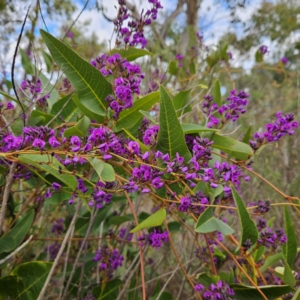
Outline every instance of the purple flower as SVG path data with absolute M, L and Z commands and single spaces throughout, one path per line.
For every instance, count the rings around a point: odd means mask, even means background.
M 285 66 L 287 64 L 289 60 L 288 59 L 287 57 L 283 57 L 282 56 L 281 61 Z
M 268 52 L 268 47 L 264 45 L 260 47 L 259 50 L 263 56 L 265 54 Z
M 52 148 L 56 148 L 61 145 L 54 136 L 53 136 L 49 138 L 48 142 Z
M 60 190 L 62 186 L 58 183 L 54 182 L 52 184 L 52 188 L 56 191 Z
M 42 140 L 38 138 L 35 138 L 32 144 L 33 147 L 37 147 L 38 148 L 43 149 L 45 145 L 45 142 Z
M 167 242 L 168 240 L 168 231 L 166 231 L 162 233 L 161 234 L 159 230 L 154 229 L 154 231 L 153 232 L 149 234 L 145 234 L 137 239 L 140 241 L 142 241 L 142 245 L 148 244 L 152 247 L 156 249 L 158 249 L 163 246 L 162 245 L 163 242 Z
M 14 106 L 11 102 L 7 102 L 6 107 L 7 110 L 10 110 L 14 108 Z

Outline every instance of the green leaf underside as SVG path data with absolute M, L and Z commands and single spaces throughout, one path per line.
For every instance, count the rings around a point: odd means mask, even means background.
M 222 136 L 215 133 L 212 137 L 213 144 L 212 147 L 215 148 L 219 149 L 227 153 L 231 154 L 238 159 L 241 159 L 245 160 L 254 154 L 253 153 L 252 148 L 248 145 L 244 143 L 227 136 Z
M 249 126 L 243 138 L 242 142 L 248 144 L 251 137 L 252 127 L 253 126 Z
M 258 233 L 257 228 L 254 222 L 251 218 L 242 199 L 233 186 L 231 186 L 231 188 L 233 196 L 237 209 L 241 226 L 241 234 L 240 241 L 239 245 L 237 249 L 238 250 L 247 239 L 250 239 L 253 245 L 255 244 L 258 238 Z
M 105 100 L 106 96 L 112 93 L 112 86 L 101 73 L 101 72 L 80 57 L 71 49 L 66 45 L 42 29 L 41 34 L 54 60 L 66 75 L 77 91 L 79 100 L 86 108 L 94 113 L 102 116 L 106 115 L 107 104 Z
M 129 129 L 135 126 L 138 122 L 142 120 L 143 116 L 139 111 L 139 110 L 143 110 L 147 111 L 153 107 L 159 100 L 159 92 L 153 92 L 135 101 L 130 109 L 125 110 L 120 113 L 119 118 L 115 127 L 115 131 L 119 131 L 123 129 L 124 128 L 128 130 Z
M 259 300 L 264 299 L 262 296 L 255 287 L 234 284 L 229 286 L 234 290 L 235 294 L 234 298 L 240 300 Z M 266 296 L 268 300 L 274 300 L 279 297 L 287 293 L 292 292 L 294 292 L 292 288 L 288 286 L 275 286 L 269 285 L 271 286 L 266 286 L 260 287 L 260 289 L 264 294 Z
M 153 56 L 154 55 L 150 52 L 144 49 L 139 49 L 132 47 L 127 48 L 129 49 L 113 49 L 111 52 L 111 54 L 119 53 L 120 54 L 122 58 L 126 58 L 128 62 L 129 61 L 132 61 L 138 58 L 149 55 L 149 56 Z
M 90 128 L 90 124 L 91 122 L 89 118 L 85 116 L 83 116 L 75 125 L 65 130 L 63 134 L 65 136 L 63 137 L 77 136 L 82 137 L 86 136 L 86 134 L 89 128 Z
M 197 222 L 195 227 L 195 231 L 201 233 L 208 233 L 216 231 L 220 231 L 221 233 L 225 235 L 229 235 L 233 233 L 234 231 L 232 228 L 222 221 L 213 216 L 213 210 L 210 206 L 201 214 Z
M 184 134 L 188 134 L 204 132 L 216 132 L 219 130 L 211 128 L 207 128 L 207 127 L 195 124 L 183 123 L 181 124 Z
M 299 287 L 293 297 L 292 300 L 300 300 L 300 287 Z
M 34 219 L 34 211 L 30 210 L 20 221 L 16 223 L 16 224 L 7 234 L 0 238 L 0 254 L 5 253 L 11 252 L 12 251 L 19 246 L 24 239 L 31 227 Z
M 160 209 L 143 221 L 140 224 L 130 231 L 130 233 L 133 233 L 138 231 L 142 229 L 149 228 L 153 227 L 160 226 L 166 218 L 166 210 L 162 208 L 163 209 Z
M 18 159 L 21 162 L 28 165 L 33 166 L 42 171 L 48 172 L 54 176 L 61 182 L 72 189 L 75 190 L 77 186 L 77 182 L 75 177 L 71 175 L 65 174 L 60 174 L 58 170 L 59 166 L 64 166 L 60 164 L 60 163 L 56 158 L 46 154 L 40 155 L 42 154 L 26 154 L 22 155 L 19 155 Z M 50 162 L 51 159 L 51 164 L 45 164 Z
M 260 268 L 261 273 L 262 272 L 265 272 L 268 268 L 283 258 L 282 252 L 278 253 L 277 253 L 273 255 L 269 255 L 266 259 L 264 263 Z
M 0 279 L 0 299 L 26 300 L 36 300 L 44 284 L 53 263 L 36 261 L 34 262 L 29 262 L 21 264 L 17 268 L 13 270 L 11 274 Z
M 112 166 L 94 157 L 95 158 L 88 158 L 88 160 L 102 181 L 106 181 L 108 182 L 115 181 L 115 174 L 114 170 Z
M 160 130 L 158 136 L 158 143 L 157 141 L 156 149 L 161 151 L 163 153 L 169 153 L 172 159 L 176 157 L 176 153 L 185 158 L 185 162 L 191 159 L 191 155 L 187 147 L 185 140 L 183 131 L 181 125 L 178 120 L 171 98 L 163 86 L 161 84 L 160 89 L 161 98 L 160 111 Z
M 294 262 L 296 258 L 297 252 L 297 239 L 294 227 L 290 214 L 290 212 L 287 206 L 285 206 L 284 209 L 285 230 L 285 233 L 287 237 L 287 242 L 283 245 L 282 252 L 285 259 L 290 268 L 293 269 L 294 265 Z
M 190 97 L 190 93 L 191 89 L 187 90 L 181 91 L 173 98 L 173 102 L 175 110 L 177 114 L 177 116 L 179 116 L 191 110 L 188 104 Z

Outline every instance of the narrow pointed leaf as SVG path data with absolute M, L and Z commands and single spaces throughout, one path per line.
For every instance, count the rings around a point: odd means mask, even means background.
M 112 93 L 112 86 L 100 72 L 89 63 L 80 57 L 69 47 L 42 29 L 41 34 L 54 60 L 66 75 L 77 91 L 79 100 L 87 109 L 97 114 L 102 116 L 106 115 L 107 104 L 105 100 L 106 96 Z
M 159 100 L 159 92 L 153 92 L 139 99 L 134 102 L 132 107 L 121 112 L 115 128 L 115 131 L 119 131 L 123 129 L 124 128 L 128 130 L 133 127 L 139 122 L 142 120 L 143 116 L 139 111 L 139 110 L 143 110 L 147 111 L 152 108 L 152 106 L 156 104 Z
M 249 126 L 246 132 L 245 133 L 244 137 L 243 138 L 242 142 L 248 144 L 251 137 L 252 127 L 253 126 Z
M 162 208 L 163 209 L 161 209 L 157 211 L 146 219 L 133 229 L 129 232 L 132 233 L 136 232 L 142 229 L 149 228 L 153 227 L 160 226 L 166 218 L 166 210 Z
M 232 228 L 222 221 L 218 219 L 213 216 L 213 210 L 210 206 L 201 214 L 197 222 L 195 227 L 195 231 L 201 233 L 208 233 L 218 231 L 225 235 L 229 235 L 233 233 L 234 231 Z
M 169 153 L 172 159 L 176 157 L 176 153 L 185 158 L 185 162 L 192 158 L 189 150 L 188 149 L 185 140 L 183 131 L 181 125 L 178 120 L 174 107 L 173 103 L 169 95 L 163 86 L 161 84 L 160 89 L 161 100 L 160 109 L 160 129 L 157 142 L 156 149 L 159 150 L 163 153 Z
M 191 89 L 187 90 L 180 91 L 173 99 L 173 102 L 176 113 L 178 117 L 182 114 L 186 113 L 190 111 L 191 111 L 191 107 L 188 104 L 188 103 L 190 99 L 190 93 Z
M 253 151 L 251 147 L 249 145 L 239 141 L 227 136 L 222 136 L 216 133 L 211 138 L 214 143 L 213 143 L 212 147 L 215 148 L 219 149 L 229 154 L 238 159 L 246 160 L 253 155 Z
M 144 49 L 140 49 L 132 47 L 127 48 L 129 49 L 113 49 L 111 52 L 111 54 L 119 53 L 120 54 L 122 58 L 126 58 L 128 62 L 129 61 L 132 61 L 138 58 L 149 55 L 149 56 L 153 56 L 154 55 L 150 52 Z
M 293 272 L 287 263 L 285 259 L 284 260 L 284 267 L 276 267 L 275 270 L 277 276 L 286 284 L 292 287 L 294 287 L 296 283 L 295 274 L 294 276 Z
M 217 129 L 209 128 L 196 124 L 183 123 L 181 124 L 184 134 L 188 134 L 204 132 L 214 132 L 218 131 Z
M 78 110 L 78 108 L 74 102 L 72 98 L 72 95 L 68 95 L 60 99 L 53 105 L 51 110 L 51 114 L 55 116 L 58 114 L 58 116 L 54 122 L 63 123 L 61 122 L 66 122 L 70 121 L 73 116 Z
M 292 300 L 300 300 L 300 287 L 299 287 L 293 297 Z
M 284 209 L 285 229 L 285 233 L 287 237 L 287 241 L 283 246 L 283 247 L 282 251 L 286 261 L 291 269 L 293 269 L 297 253 L 297 239 L 295 231 L 295 228 L 290 215 L 290 212 L 287 206 L 285 206 Z
M 148 112 L 143 110 L 139 110 L 140 113 L 155 125 L 159 125 L 158 124 L 152 115 Z
M 251 218 L 246 208 L 245 204 L 233 186 L 231 186 L 233 196 L 237 209 L 241 226 L 241 235 L 239 245 L 237 249 L 238 250 L 247 239 L 251 240 L 253 246 L 256 242 L 258 238 L 258 231 L 256 226 L 254 222 Z
M 268 268 L 276 263 L 283 258 L 282 252 L 274 254 L 273 255 L 269 255 L 262 266 L 260 267 L 260 271 L 263 272 L 265 272 Z

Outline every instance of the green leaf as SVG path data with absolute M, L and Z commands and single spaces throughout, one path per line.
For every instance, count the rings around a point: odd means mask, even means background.
M 73 100 L 75 104 L 84 115 L 90 118 L 90 120 L 95 120 L 99 123 L 102 124 L 104 120 L 104 117 L 102 116 L 100 116 L 95 113 L 91 111 L 82 104 L 79 100 L 77 95 L 74 95 L 72 99 Z
M 233 284 L 229 287 L 233 288 L 235 295 L 235 299 L 242 300 L 259 300 L 264 299 L 262 296 L 255 287 L 242 285 L 234 284 Z M 274 300 L 285 294 L 293 291 L 292 287 L 281 285 L 283 286 L 274 286 L 270 285 L 268 286 L 261 286 L 259 287 L 260 289 L 264 294 L 268 300 Z
M 222 136 L 215 133 L 211 138 L 214 143 L 213 143 L 212 147 L 215 148 L 219 149 L 233 156 L 238 159 L 245 160 L 246 160 L 251 156 L 253 155 L 253 151 L 251 147 L 248 145 L 244 143 L 227 136 Z
M 75 126 L 70 127 L 63 132 L 64 137 L 77 136 L 82 137 L 86 136 L 86 134 L 89 128 L 90 128 L 90 124 L 91 122 L 89 118 L 85 116 L 83 116 L 75 125 Z
M 181 124 L 184 134 L 188 134 L 204 132 L 214 132 L 218 131 L 217 129 L 209 128 L 196 124 L 183 123 Z
M 258 238 L 258 231 L 256 226 L 254 222 L 251 218 L 246 208 L 245 204 L 233 186 L 231 186 L 231 188 L 233 196 L 237 209 L 241 225 L 241 235 L 239 245 L 237 249 L 238 250 L 247 239 L 250 239 L 253 245 L 255 244 Z
M 95 158 L 87 158 L 93 168 L 94 168 L 98 175 L 101 180 L 104 181 L 108 182 L 115 181 L 115 174 L 114 170 L 112 166 L 94 157 Z
M 249 126 L 243 138 L 242 142 L 246 144 L 248 144 L 251 137 L 252 127 L 253 126 Z
M 263 55 L 259 49 L 258 49 L 255 54 L 255 61 L 258 63 L 263 62 Z
M 178 117 L 182 114 L 183 114 L 188 112 L 192 110 L 188 104 L 190 99 L 190 93 L 191 89 L 187 90 L 181 91 L 173 98 L 173 101 L 174 107 Z
M 56 116 L 59 112 L 59 114 L 55 122 L 60 122 L 58 123 L 66 122 L 70 121 L 70 120 L 74 114 L 78 111 L 78 108 L 74 102 L 72 98 L 72 95 L 68 95 L 60 99 L 55 103 L 53 105 L 51 110 L 51 114 L 54 116 Z M 65 106 L 64 108 L 63 109 L 64 104 Z M 66 106 L 65 104 L 67 102 Z
M 159 298 L 156 297 L 160 294 L 158 293 L 156 294 L 149 299 L 152 300 L 172 300 L 173 298 L 171 293 L 164 291 L 160 296 Z
M 124 223 L 129 221 L 133 221 L 133 219 L 129 216 L 113 216 L 109 219 L 108 223 L 111 225 L 120 225 Z
M 75 176 L 67 174 L 60 174 L 58 170 L 60 166 L 64 167 L 63 166 L 55 157 L 49 157 L 49 155 L 45 154 L 44 155 L 38 154 L 26 154 L 22 155 L 19 155 L 18 159 L 20 163 L 27 164 L 33 166 L 42 171 L 49 173 L 57 178 L 59 182 L 61 182 L 72 189 L 73 190 L 75 190 L 77 186 L 77 182 Z M 51 164 L 48 165 L 48 164 L 51 159 Z
M 284 267 L 276 267 L 275 270 L 276 275 L 286 284 L 287 284 L 291 287 L 294 287 L 296 283 L 296 280 L 292 270 L 290 268 L 286 261 L 284 259 Z
M 200 216 L 197 222 L 195 227 L 195 231 L 201 233 L 208 233 L 218 231 L 225 235 L 231 235 L 234 231 L 232 228 L 225 223 L 219 219 L 215 218 L 213 215 L 213 209 L 209 206 Z
M 215 103 L 218 104 L 219 108 L 222 104 L 221 97 L 221 89 L 219 80 L 216 80 L 215 84 L 212 90 L 212 95 Z
M 106 115 L 107 104 L 105 100 L 106 96 L 112 93 L 112 86 L 101 73 L 100 71 L 95 68 L 89 63 L 80 57 L 71 49 L 66 45 L 42 29 L 41 34 L 53 58 L 59 67 L 61 68 L 75 88 L 78 94 L 79 101 L 89 110 L 98 115 L 102 116 Z
M 300 287 L 299 287 L 293 297 L 292 300 L 300 300 Z
M 132 233 L 136 232 L 142 229 L 149 228 L 153 227 L 160 226 L 166 218 L 166 210 L 162 208 L 163 209 L 160 209 L 146 219 L 133 229 L 129 232 Z
M 103 169 L 101 173 L 101 179 L 106 182 L 112 182 L 116 180 L 115 177 L 115 172 L 113 168 L 110 164 L 106 163 L 104 163 Z
M 139 110 L 147 110 L 151 109 L 153 105 L 157 103 L 159 100 L 159 92 L 153 92 L 139 99 L 134 102 L 132 107 L 121 112 L 115 128 L 115 131 L 119 131 L 123 129 L 124 128 L 128 130 L 141 121 L 143 117 Z
M 162 153 L 169 153 L 172 160 L 175 157 L 178 152 L 180 156 L 184 157 L 186 162 L 191 159 L 191 154 L 187 147 L 185 140 L 183 131 L 181 125 L 178 120 L 174 107 L 173 103 L 169 95 L 163 86 L 161 84 L 160 89 L 161 98 L 160 111 L 160 130 L 158 136 L 158 141 L 155 149 L 162 151 Z
M 111 52 L 111 54 L 119 53 L 120 54 L 122 58 L 126 58 L 128 62 L 129 61 L 132 61 L 136 59 L 147 55 L 152 56 L 154 55 L 150 52 L 144 49 L 140 49 L 132 47 L 127 48 L 129 49 L 113 49 Z
M 104 284 L 106 285 L 99 285 L 94 288 L 92 292 L 94 297 L 95 297 L 99 300 L 113 300 L 117 299 L 119 292 L 119 286 L 122 285 L 122 281 L 119 279 L 114 279 Z M 103 289 L 100 288 L 102 287 Z
M 42 53 L 47 69 L 48 74 L 52 69 L 52 65 L 53 61 L 51 56 L 48 53 L 43 50 L 42 49 Z
M 9 230 L 7 234 L 0 238 L 0 254 L 5 253 L 11 252 L 12 251 L 18 247 L 24 239 L 31 227 L 34 219 L 34 212 L 35 211 L 31 210 L 18 222 L 17 222 L 13 228 Z
M 155 125 L 159 125 L 158 124 L 154 118 L 149 112 L 141 110 L 139 110 L 140 113 Z
M 285 206 L 284 209 L 285 230 L 285 233 L 287 237 L 287 242 L 283 245 L 282 250 L 283 255 L 290 268 L 293 269 L 295 260 L 297 255 L 297 237 L 295 232 L 295 228 L 290 215 L 290 212 L 287 206 Z
M 14 101 L 14 102 L 18 103 L 18 100 L 17 99 L 13 97 L 1 90 L 0 89 L 0 94 L 9 99 Z
M 44 125 L 48 123 L 54 116 L 50 114 L 45 113 L 38 110 L 33 110 L 31 116 L 31 118 L 37 118 L 41 117 L 43 118 L 43 122 L 42 120 L 41 125 Z
M 260 271 L 263 272 L 264 272 L 271 266 L 283 258 L 281 251 L 280 253 L 277 253 L 273 255 L 269 255 L 266 259 L 263 265 L 263 266 L 260 267 Z
M 19 48 L 21 55 L 21 62 L 24 69 L 27 75 L 28 74 L 33 75 L 35 72 L 34 66 L 30 59 L 26 53 L 23 49 Z
M 174 75 L 176 73 L 177 67 L 177 62 L 173 60 L 171 61 L 170 61 L 168 69 L 168 71 L 170 75 Z
M 259 261 L 261 259 L 265 252 L 266 248 L 265 246 L 260 246 L 252 255 L 255 262 Z
M 39 294 L 42 289 L 52 265 L 52 263 L 46 262 L 35 261 L 21 264 L 11 272 L 11 274 L 0 279 L 0 299 L 25 300 L 35 300 L 38 298 Z

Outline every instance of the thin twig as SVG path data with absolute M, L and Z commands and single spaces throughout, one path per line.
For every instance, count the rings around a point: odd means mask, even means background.
M 10 169 L 8 174 L 6 177 L 6 182 L 3 194 L 3 198 L 1 207 L 0 216 L 0 234 L 1 234 L 4 221 L 6 213 L 7 205 L 10 193 L 11 187 L 13 182 L 13 178 L 17 164 L 16 162 L 13 162 L 10 167 Z
M 68 243 L 67 252 L 66 254 L 64 266 L 62 280 L 62 284 L 60 290 L 59 298 L 60 300 L 63 292 L 63 288 L 64 286 L 63 284 L 65 280 L 67 268 L 69 256 L 72 240 L 68 239 Z M 70 236 L 72 237 L 74 233 L 74 228 L 73 226 Z
M 44 299 L 44 295 L 46 291 L 48 285 L 55 270 L 56 266 L 57 266 L 61 256 L 67 243 L 69 237 L 72 231 L 75 224 L 76 219 L 80 209 L 82 202 L 79 201 L 77 204 L 75 212 L 70 225 L 67 231 L 61 246 L 53 264 L 46 280 L 37 300 L 41 300 Z
M 63 293 L 62 300 L 67 295 L 69 288 L 77 266 L 79 259 L 84 247 L 86 242 L 92 226 L 94 221 L 97 214 L 94 206 L 92 213 L 87 231 L 85 235 L 85 237 L 78 252 L 71 272 L 66 286 Z
M 14 72 L 16 59 L 19 46 L 19 45 L 21 41 L 22 35 L 26 22 L 29 12 L 31 5 L 29 5 L 29 6 L 22 25 L 20 34 L 19 34 L 13 57 L 12 65 L 11 70 L 11 76 L 12 86 L 17 100 L 20 106 L 23 113 L 23 117 L 24 125 L 25 127 L 25 110 L 22 103 L 21 102 L 18 94 L 16 89 L 14 77 Z

